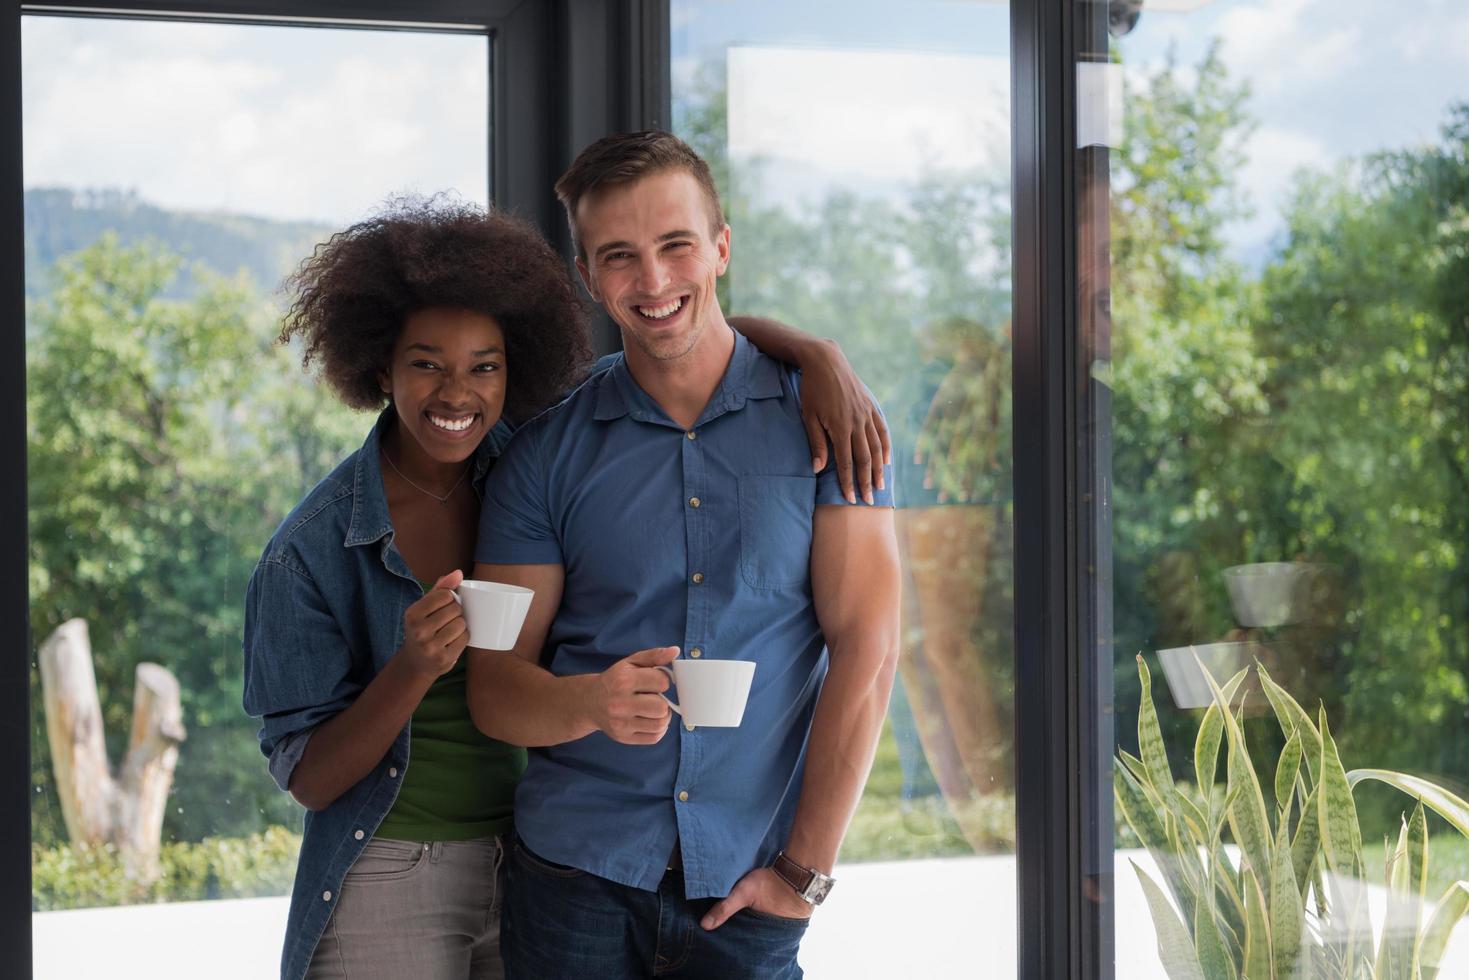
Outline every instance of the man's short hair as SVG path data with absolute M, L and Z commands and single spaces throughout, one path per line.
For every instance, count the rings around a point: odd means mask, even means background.
M 586 147 L 556 183 L 555 192 L 565 208 L 578 257 L 585 260 L 586 254 L 576 227 L 576 210 L 583 198 L 606 187 L 633 183 L 646 177 L 673 170 L 682 170 L 693 176 L 704 192 L 709 212 L 711 235 L 716 235 L 725 223 L 717 189 L 710 169 L 705 161 L 681 139 L 669 132 L 653 130 L 607 136 Z

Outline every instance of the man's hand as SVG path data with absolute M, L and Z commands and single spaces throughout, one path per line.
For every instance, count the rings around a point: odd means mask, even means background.
M 451 593 L 463 581 L 463 572 L 456 570 L 443 576 L 418 600 L 408 607 L 404 616 L 404 641 L 398 653 L 413 672 L 436 678 L 448 672 L 455 664 L 467 646 L 469 633 L 459 604 Z
M 855 492 L 859 490 L 866 503 L 872 503 L 872 488 L 884 488 L 883 466 L 891 461 L 890 437 L 883 417 L 838 345 L 829 341 L 816 347 L 824 356 L 802 358 L 801 412 L 812 450 L 813 471 L 820 472 L 827 464 L 828 436 L 834 454 L 839 484 L 849 502 L 855 502 Z
M 670 706 L 660 695 L 670 684 L 667 674 L 657 667 L 671 662 L 678 657 L 679 647 L 670 646 L 641 650 L 619 661 L 599 674 L 590 675 L 585 694 L 584 714 L 591 724 L 617 742 L 635 745 L 655 745 L 665 734 L 671 715 Z
M 701 920 L 701 926 L 707 930 L 717 929 L 739 910 L 745 908 L 787 918 L 809 918 L 815 908 L 799 897 L 793 888 L 768 868 L 757 868 L 743 876 L 727 897 L 715 905 Z

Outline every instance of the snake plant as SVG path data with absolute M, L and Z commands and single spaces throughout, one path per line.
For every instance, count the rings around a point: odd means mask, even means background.
M 1175 784 L 1152 699 L 1150 672 L 1138 656 L 1141 693 L 1138 728 L 1139 758 L 1121 750 L 1113 778 L 1117 808 L 1154 858 L 1162 884 L 1134 863 L 1154 922 L 1161 961 L 1170 980 L 1435 980 L 1452 929 L 1469 910 L 1469 881 L 1458 881 L 1440 897 L 1423 924 L 1428 884 L 1427 806 L 1469 837 L 1469 803 L 1428 780 L 1382 769 L 1344 770 L 1323 707 L 1315 720 L 1257 664 L 1259 682 L 1286 739 L 1272 778 L 1274 805 L 1268 805 L 1261 779 L 1272 777 L 1251 758 L 1242 727 L 1244 669 L 1220 686 L 1200 663 L 1215 698 L 1201 720 L 1194 747 L 1195 784 Z M 1389 784 L 1417 801 L 1404 819 L 1394 847 L 1389 841 L 1386 865 L 1387 911 L 1381 933 L 1375 937 L 1367 908 L 1366 871 L 1352 788 L 1367 779 Z M 1225 793 L 1213 793 L 1221 748 L 1225 755 Z M 1236 848 L 1224 847 L 1225 824 Z

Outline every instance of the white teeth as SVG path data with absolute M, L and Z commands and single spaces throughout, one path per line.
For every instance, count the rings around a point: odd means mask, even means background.
M 473 415 L 456 420 L 429 414 L 430 421 L 439 428 L 455 432 L 462 431 L 468 428 L 474 421 Z
M 638 307 L 638 311 L 644 316 L 653 319 L 660 319 L 668 317 L 679 310 L 683 304 L 683 298 L 681 297 L 657 307 Z

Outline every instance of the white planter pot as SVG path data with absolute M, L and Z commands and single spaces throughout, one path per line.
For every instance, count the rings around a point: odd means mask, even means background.
M 1264 659 L 1266 648 L 1254 642 L 1221 642 L 1194 646 L 1166 649 L 1157 651 L 1166 681 L 1176 706 L 1181 709 L 1207 708 L 1213 701 L 1212 693 L 1200 665 L 1200 661 L 1220 687 L 1240 670 L 1254 663 L 1257 658 Z
M 1306 563 L 1268 562 L 1233 566 L 1224 570 L 1223 575 L 1235 619 L 1242 627 L 1275 627 L 1294 623 L 1302 618 L 1302 587 L 1312 566 Z

